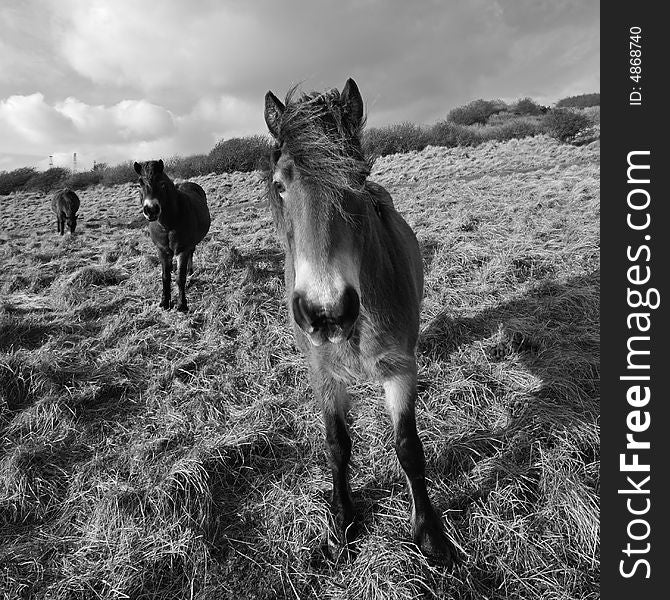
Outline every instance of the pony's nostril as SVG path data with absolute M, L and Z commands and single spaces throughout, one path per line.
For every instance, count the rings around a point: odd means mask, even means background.
M 360 299 L 358 294 L 353 287 L 348 287 L 345 291 L 342 300 L 342 308 L 340 320 L 344 326 L 352 325 L 355 322 L 359 315 L 360 309 Z
M 292 302 L 292 308 L 295 321 L 304 331 L 311 332 L 315 330 L 315 323 L 316 319 L 314 314 L 309 305 L 303 296 L 297 292 L 294 292 Z
M 143 207 L 143 211 L 144 215 L 150 218 L 155 217 L 159 214 L 160 208 L 159 206 L 149 205 L 144 205 Z

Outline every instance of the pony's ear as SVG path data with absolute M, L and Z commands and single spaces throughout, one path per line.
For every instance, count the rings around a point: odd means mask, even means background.
M 282 115 L 285 109 L 285 107 L 279 99 L 270 91 L 268 91 L 265 96 L 265 106 L 264 113 L 265 121 L 272 136 L 277 140 L 279 136 L 279 126 Z
M 340 97 L 345 113 L 349 118 L 354 126 L 360 125 L 363 117 L 364 107 L 361 95 L 357 85 L 353 79 L 349 78 L 346 82 L 344 87 L 342 90 Z
M 162 159 L 159 159 L 156 164 L 156 169 L 155 169 L 157 173 L 163 173 L 164 169 L 164 164 Z
M 141 166 L 138 162 L 134 162 L 134 168 L 135 172 L 139 175 L 141 175 Z

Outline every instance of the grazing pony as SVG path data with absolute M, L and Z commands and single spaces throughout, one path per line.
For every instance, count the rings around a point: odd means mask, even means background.
M 201 186 L 191 182 L 183 182 L 175 185 L 164 172 L 164 165 L 162 160 L 134 163 L 134 168 L 139 176 L 140 194 L 144 216 L 150 221 L 149 226 L 150 237 L 157 248 L 162 268 L 162 297 L 159 307 L 169 310 L 171 301 L 171 274 L 173 257 L 177 256 L 177 280 L 179 291 L 177 310 L 184 312 L 188 310 L 185 292 L 186 275 L 193 273 L 192 258 L 195 247 L 208 233 L 211 221 L 205 193 Z
M 382 383 L 394 430 L 396 453 L 407 479 L 412 501 L 412 532 L 415 543 L 428 555 L 450 565 L 455 551 L 444 533 L 442 521 L 433 508 L 426 488 L 424 451 L 416 429 L 417 369 L 415 355 L 423 290 L 422 256 L 414 233 L 396 210 L 385 188 L 367 180 L 370 170 L 362 150 L 360 138 L 364 122 L 362 97 L 353 79 L 347 81 L 341 93 L 335 90 L 298 96 L 293 88 L 282 103 L 271 91 L 265 95 L 265 121 L 276 143 L 269 159 L 268 194 L 275 224 L 285 249 L 285 279 L 288 309 L 297 343 L 308 360 L 311 384 L 322 410 L 332 476 L 332 508 L 338 542 L 347 543 L 353 535 L 354 510 L 347 473 L 352 446 L 345 419 L 350 401 L 346 386 L 364 376 Z
M 66 221 L 71 234 L 75 232 L 77 221 L 77 212 L 80 206 L 80 202 L 79 198 L 75 192 L 69 188 L 65 188 L 56 192 L 53 196 L 51 202 L 52 209 L 56 216 L 57 222 L 57 231 L 60 235 L 64 234 Z

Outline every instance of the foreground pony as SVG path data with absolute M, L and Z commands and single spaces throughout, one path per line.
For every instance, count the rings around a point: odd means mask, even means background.
M 307 357 L 312 387 L 322 407 L 333 482 L 332 507 L 338 537 L 346 544 L 352 536 L 354 513 L 347 473 L 351 452 L 351 441 L 345 419 L 350 401 L 346 386 L 363 377 L 382 382 L 394 429 L 396 454 L 407 478 L 412 501 L 412 530 L 415 543 L 427 554 L 450 564 L 454 553 L 426 491 L 424 451 L 416 430 L 415 411 L 417 371 L 415 356 L 423 285 L 422 257 L 414 232 L 395 209 L 387 190 L 368 180 L 369 166 L 363 155 L 360 137 L 364 123 L 362 98 L 355 82 L 349 78 L 341 93 L 335 90 L 298 96 L 292 89 L 283 104 L 271 91 L 265 96 L 265 121 L 276 143 L 270 157 L 269 195 L 274 221 L 285 248 L 285 278 L 288 306 L 298 345 Z

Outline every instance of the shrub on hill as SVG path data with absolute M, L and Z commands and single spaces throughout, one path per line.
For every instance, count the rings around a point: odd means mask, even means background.
M 474 146 L 480 144 L 482 141 L 481 127 L 460 125 L 447 120 L 436 123 L 430 130 L 430 144 L 436 146 L 454 147 L 459 146 Z
M 540 120 L 532 117 L 520 117 L 512 115 L 495 125 L 461 125 L 447 120 L 439 122 L 429 128 L 421 127 L 408 122 L 379 128 L 372 128 L 364 133 L 363 146 L 365 154 L 372 159 L 385 155 L 423 149 L 428 145 L 449 147 L 464 146 L 475 146 L 490 140 L 503 141 L 537 135 L 545 130 Z
M 269 154 L 270 146 L 268 137 L 260 135 L 254 135 L 241 138 L 234 138 L 219 141 L 211 151 L 208 156 L 209 168 L 211 172 L 220 173 L 229 173 L 235 171 L 249 172 L 257 169 L 260 163 Z
M 489 126 L 482 128 L 482 132 L 483 141 L 493 140 L 506 141 L 513 139 L 518 139 L 537 135 L 543 132 L 543 127 L 541 123 L 536 120 L 531 120 L 523 117 L 513 119 L 496 126 Z
M 65 181 L 64 186 L 75 190 L 87 188 L 87 187 L 101 183 L 103 176 L 103 171 L 99 169 L 95 169 L 90 171 L 85 171 L 71 174 Z
M 560 99 L 556 104 L 556 108 L 568 108 L 572 107 L 577 108 L 585 108 L 600 105 L 600 93 L 591 93 L 589 94 L 583 94 Z
M 497 126 L 519 118 L 520 115 L 515 114 L 512 112 L 500 112 L 490 117 L 485 126 Z
M 196 176 L 205 175 L 212 171 L 209 161 L 208 156 L 203 154 L 198 154 L 182 157 L 176 155 L 169 158 L 165 161 L 165 167 L 167 172 L 173 177 L 178 177 L 186 179 Z
M 22 167 L 8 172 L 4 171 L 0 173 L 0 195 L 6 195 L 24 189 L 25 184 L 38 172 L 34 168 L 28 167 Z
M 600 125 L 600 106 L 594 106 L 581 109 L 572 109 L 577 111 L 589 119 L 591 125 Z
M 363 149 L 366 156 L 377 157 L 397 153 L 422 150 L 431 143 L 430 132 L 424 128 L 409 122 L 404 122 L 383 127 L 367 129 L 363 137 Z
M 464 125 L 485 124 L 491 116 L 507 109 L 507 105 L 501 101 L 490 101 L 481 99 L 477 99 L 463 106 L 452 109 L 448 114 L 447 120 L 457 124 Z
M 36 173 L 26 182 L 25 187 L 26 190 L 40 191 L 44 193 L 47 193 L 53 190 L 65 187 L 67 179 L 70 175 L 70 171 L 61 167 L 53 167 L 45 171 Z
M 526 97 L 519 100 L 514 104 L 512 108 L 512 112 L 518 115 L 525 115 L 536 116 L 546 112 L 546 108 L 543 107 L 530 98 Z
M 110 167 L 106 167 L 102 172 L 102 179 L 101 183 L 106 186 L 110 186 L 120 184 L 132 182 L 137 182 L 138 176 L 134 169 L 134 161 L 126 161 L 126 162 Z
M 552 110 L 545 115 L 542 122 L 543 127 L 547 134 L 561 141 L 566 142 L 591 125 L 589 119 L 581 113 L 565 109 L 558 108 Z

